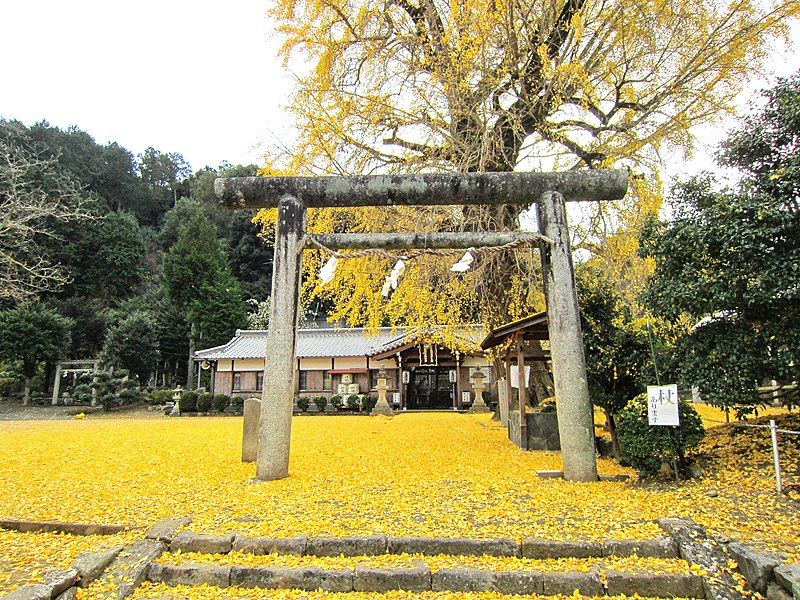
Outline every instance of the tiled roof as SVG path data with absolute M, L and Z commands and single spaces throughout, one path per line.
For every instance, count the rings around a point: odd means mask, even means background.
M 477 326 L 467 326 L 457 327 L 452 333 L 453 337 L 461 340 L 462 344 L 455 344 L 458 346 L 474 346 L 473 350 L 479 350 L 478 345 L 483 338 L 483 328 Z M 390 350 L 401 347 L 407 343 L 409 335 L 419 331 L 416 329 L 406 329 L 399 335 L 373 350 L 372 354 L 381 354 Z M 427 331 L 433 332 L 432 329 Z
M 381 328 L 376 330 L 368 330 L 357 328 L 326 328 L 322 329 L 300 329 L 297 336 L 296 351 L 298 358 L 360 356 L 364 356 L 372 353 L 374 349 L 399 336 L 404 335 L 404 329 Z M 195 352 L 197 358 L 213 360 L 264 358 L 266 345 L 267 330 L 238 330 L 233 339 L 223 345 Z
M 296 352 L 298 358 L 361 356 L 371 355 L 404 345 L 407 335 L 415 330 L 407 328 L 382 328 L 370 330 L 361 328 L 318 328 L 298 330 Z M 265 355 L 267 330 L 237 330 L 235 335 L 227 344 L 195 352 L 195 358 L 213 360 L 248 359 L 262 359 Z M 459 330 L 459 336 L 477 343 L 482 337 L 482 330 L 478 327 L 466 327 Z

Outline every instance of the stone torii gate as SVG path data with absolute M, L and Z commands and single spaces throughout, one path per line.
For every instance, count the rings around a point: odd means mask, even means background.
M 307 239 L 305 228 L 307 208 L 385 206 L 536 204 L 542 241 L 542 267 L 549 324 L 550 345 L 565 479 L 573 481 L 597 481 L 592 407 L 589 399 L 565 201 L 598 201 L 622 199 L 627 191 L 628 175 L 625 170 L 597 170 L 556 173 L 485 173 L 361 176 L 217 178 L 214 189 L 222 204 L 231 209 L 278 208 L 270 314 L 256 464 L 256 479 L 269 480 L 287 478 L 294 388 L 295 352 L 302 256 Z M 460 233 L 404 234 L 394 233 L 362 234 L 331 234 L 310 236 L 332 249 L 381 248 L 385 249 L 486 247 L 510 242 L 526 234 L 502 233 L 494 234 L 468 232 Z

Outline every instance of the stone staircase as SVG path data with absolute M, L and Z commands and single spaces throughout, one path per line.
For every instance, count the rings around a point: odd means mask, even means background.
M 510 539 L 483 540 L 376 536 L 335 538 L 331 537 L 258 538 L 230 535 L 207 535 L 184 531 L 169 539 L 169 550 L 148 567 L 147 580 L 172 586 L 202 586 L 279 589 L 296 589 L 308 591 L 385 593 L 394 590 L 410 591 L 487 592 L 526 595 L 569 595 L 576 591 L 583 596 L 621 595 L 670 598 L 705 598 L 703 578 L 691 571 L 687 563 L 684 570 L 675 568 L 680 562 L 678 545 L 668 536 L 639 541 L 576 542 L 526 539 L 520 543 Z M 634 555 L 649 558 L 648 565 L 655 568 L 650 572 L 619 570 L 618 563 L 633 564 L 620 559 Z
M 501 594 L 554 596 L 559 595 L 705 598 L 709 600 L 743 600 L 756 590 L 770 600 L 800 600 L 800 564 L 782 564 L 780 557 L 764 555 L 745 545 L 710 537 L 703 528 L 689 519 L 671 518 L 658 520 L 666 535 L 644 540 L 562 541 L 528 538 L 522 540 L 363 536 L 340 537 L 310 536 L 275 538 L 197 533 L 186 529 L 192 521 L 188 518 L 170 518 L 153 525 L 143 537 L 127 545 L 79 555 L 70 568 L 46 572 L 43 583 L 25 585 L 2 597 L 8 600 L 71 600 L 80 595 L 79 588 L 86 588 L 91 599 L 118 600 L 132 595 L 148 581 L 140 596 L 148 598 L 222 598 L 237 594 L 225 588 L 331 593 L 366 592 L 371 596 L 424 593 L 429 591 L 459 594 L 487 592 L 489 597 L 499 598 Z M 73 524 L 57 524 L 62 531 Z M 271 592 L 259 592 L 259 597 L 269 597 Z M 45 531 L 52 523 L 40 523 Z

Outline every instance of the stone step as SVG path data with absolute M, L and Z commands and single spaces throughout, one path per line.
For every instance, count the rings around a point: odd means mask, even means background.
M 148 581 L 175 586 L 203 586 L 278 589 L 295 589 L 307 591 L 384 593 L 394 590 L 415 592 L 434 591 L 461 592 L 491 592 L 505 594 L 556 596 L 577 593 L 587 596 L 616 595 L 669 598 L 704 598 L 703 577 L 689 573 L 622 572 L 613 570 L 594 569 L 586 572 L 570 571 L 502 571 L 464 566 L 431 570 L 428 564 L 421 560 L 403 567 L 370 565 L 366 562 L 345 568 L 310 564 L 302 566 L 251 566 L 204 563 L 152 563 L 148 571 Z
M 595 558 L 638 555 L 642 557 L 665 558 L 675 558 L 679 556 L 679 549 L 672 537 L 664 536 L 641 540 L 566 541 L 532 538 L 525 538 L 520 542 L 510 539 L 427 538 L 423 537 L 396 537 L 381 535 L 338 537 L 316 536 L 297 536 L 289 538 L 261 537 L 252 537 L 236 534 L 205 534 L 186 530 L 178 533 L 169 541 L 171 551 L 194 552 L 217 554 L 226 554 L 232 551 L 248 552 L 254 554 L 268 554 L 272 553 L 314 556 L 355 556 L 393 554 L 409 554 L 470 556 L 485 555 L 503 557 L 522 557 L 540 559 L 575 558 Z

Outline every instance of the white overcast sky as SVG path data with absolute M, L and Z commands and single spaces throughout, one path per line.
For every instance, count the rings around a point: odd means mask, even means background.
M 277 43 L 266 15 L 267 0 L 230 0 L 212 3 L 206 0 L 139 0 L 130 3 L 111 0 L 1 0 L 0 5 L 0 55 L 2 59 L 0 94 L 0 117 L 14 118 L 30 124 L 43 119 L 62 127 L 74 124 L 88 132 L 99 142 L 117 141 L 137 155 L 148 146 L 182 153 L 194 169 L 222 162 L 261 162 L 260 145 L 287 134 L 287 119 L 282 109 L 292 82 L 276 55 Z M 711 167 L 709 152 L 724 135 L 725 127 L 714 126 L 698 129 L 699 144 L 696 156 L 687 166 L 675 159 L 665 166 L 668 174 Z M 771 75 L 789 75 L 800 66 L 796 48 L 777 47 L 770 65 Z M 762 80 L 754 85 L 755 90 L 772 82 Z M 800 28 L 794 27 L 793 39 L 800 40 Z

